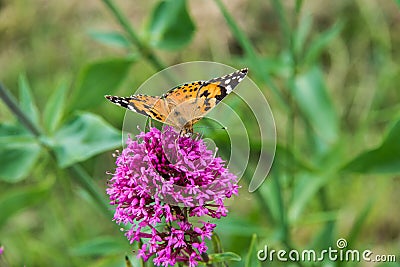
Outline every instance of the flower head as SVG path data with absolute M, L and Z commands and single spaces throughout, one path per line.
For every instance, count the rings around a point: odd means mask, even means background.
M 184 262 L 192 266 L 196 266 L 198 261 L 202 260 L 202 254 L 208 250 L 204 239 L 210 239 L 216 225 L 208 222 L 197 221 L 195 227 L 191 221 L 201 216 L 208 216 L 212 218 L 219 218 L 226 215 L 227 211 L 222 200 L 238 193 L 237 177 L 229 172 L 224 166 L 225 162 L 220 157 L 214 157 L 214 152 L 207 149 L 206 144 L 198 137 L 182 137 L 171 127 L 165 127 L 163 131 L 153 128 L 147 133 L 143 132 L 136 136 L 137 141 L 128 138 L 125 149 L 117 156 L 115 172 L 110 180 L 107 192 L 111 200 L 111 204 L 116 206 L 114 220 L 120 224 L 131 224 L 132 226 L 125 234 L 130 242 L 139 241 L 144 242 L 138 254 L 145 261 L 155 254 L 153 261 L 156 266 L 164 266 L 173 265 L 177 262 Z

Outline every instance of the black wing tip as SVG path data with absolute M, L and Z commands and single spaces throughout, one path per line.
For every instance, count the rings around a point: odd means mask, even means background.
M 246 75 L 248 72 L 248 68 L 246 67 L 247 68 L 243 68 L 238 72 L 240 72 Z
M 109 100 L 110 100 L 114 97 L 113 96 L 109 95 L 105 95 L 104 97 Z

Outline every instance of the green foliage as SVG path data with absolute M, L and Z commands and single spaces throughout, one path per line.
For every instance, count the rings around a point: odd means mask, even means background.
M 43 114 L 43 121 L 45 129 L 51 134 L 58 128 L 60 124 L 63 117 L 66 103 L 66 96 L 68 91 L 68 87 L 66 82 L 62 82 L 56 89 L 50 97 L 44 109 Z
M 291 204 L 288 210 L 288 217 L 291 222 L 295 222 L 300 219 L 306 210 L 311 200 L 314 199 L 319 190 L 328 183 L 328 177 L 320 177 L 317 175 L 307 174 L 303 174 L 299 175 L 292 192 L 291 199 Z
M 355 221 L 352 226 L 346 239 L 349 245 L 355 248 L 354 244 L 358 238 L 361 232 L 362 228 L 365 223 L 367 218 L 371 211 L 373 204 L 372 206 L 373 201 L 371 200 L 367 202 L 363 208 L 359 213 L 356 218 Z
M 299 108 L 304 114 L 304 116 L 308 121 L 310 125 L 315 132 L 317 137 L 330 144 L 334 143 L 337 138 L 339 125 L 336 111 L 334 109 L 331 99 L 328 95 L 326 87 L 321 69 L 316 66 L 306 70 L 304 74 L 302 73 L 296 76 L 295 85 L 292 92 L 293 96 L 297 103 Z
M 368 174 L 369 173 L 399 173 L 400 171 L 400 127 L 400 120 L 397 120 L 384 139 L 382 143 L 378 148 L 370 150 L 363 152 L 345 166 L 344 169 L 346 171 L 350 171 Z
M 238 255 L 232 252 L 222 252 L 224 253 L 219 253 L 209 254 L 209 258 L 210 258 L 209 262 L 212 263 L 216 263 L 230 261 L 241 261 L 241 257 Z
M 59 166 L 63 168 L 72 165 L 72 164 L 86 160 L 91 157 L 102 152 L 107 151 L 120 145 L 121 143 L 122 137 L 119 131 L 113 128 L 107 123 L 99 117 L 93 114 L 87 113 L 81 113 L 65 123 L 54 135 L 50 144 L 57 158 Z
M 89 64 L 82 69 L 78 77 L 76 87 L 73 93 L 70 108 L 70 110 L 85 109 L 93 107 L 98 105 L 104 101 L 104 95 L 112 93 L 117 89 L 119 84 L 127 74 L 129 68 L 134 61 L 134 59 L 128 58 L 117 58 L 115 59 L 108 59 L 95 62 Z
M 25 187 L 12 190 L 4 194 L 0 198 L 0 211 L 1 209 L 0 218 L 0 228 L 2 228 L 7 220 L 22 210 L 42 202 L 48 197 L 50 187 L 54 181 L 50 179 L 47 179 L 39 184 L 28 187 Z
M 122 242 L 125 240 L 118 239 L 112 236 L 101 236 L 91 240 L 86 241 L 71 249 L 71 251 L 74 255 L 81 256 L 100 256 L 104 255 L 117 254 L 121 251 L 128 249 L 127 242 Z
M 41 148 L 38 142 L 32 135 L 28 133 L 20 126 L 2 123 L 0 126 L 0 180 L 11 182 L 18 182 L 27 176 L 31 171 L 38 159 L 41 149 Z
M 39 115 L 38 110 L 32 95 L 30 86 L 27 79 L 25 75 L 20 75 L 18 82 L 19 86 L 20 105 L 21 109 L 25 111 L 27 115 L 27 116 L 34 124 L 38 124 L 39 120 Z
M 333 39 L 337 37 L 343 28 L 344 24 L 343 22 L 338 21 L 328 29 L 320 35 L 315 38 L 311 43 L 304 56 L 304 64 L 314 64 L 315 62 L 322 53 L 328 44 L 332 42 Z
M 163 49 L 169 49 L 173 50 L 181 48 L 187 44 L 191 40 L 195 30 L 195 26 L 191 18 L 188 13 L 186 0 L 161 0 L 154 9 L 151 18 L 147 32 L 149 36 L 149 42 L 152 46 Z
M 245 261 L 245 267 L 249 267 L 260 266 L 260 261 L 256 260 L 254 256 L 257 252 L 256 244 L 257 238 L 256 234 L 253 234 L 251 240 L 250 244 Z
M 107 45 L 118 47 L 127 48 L 129 48 L 131 44 L 130 43 L 124 35 L 118 32 L 106 32 L 94 31 L 90 31 L 89 34 L 92 38 L 100 43 Z

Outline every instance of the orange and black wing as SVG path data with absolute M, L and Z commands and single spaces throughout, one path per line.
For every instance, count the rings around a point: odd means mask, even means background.
M 247 74 L 248 70 L 246 68 L 221 77 L 216 78 L 206 81 L 199 81 L 188 83 L 175 87 L 160 97 L 144 95 L 133 95 L 129 97 L 107 96 L 105 97 L 115 104 L 136 112 L 150 117 L 161 122 L 171 125 L 180 129 L 190 127 L 199 120 L 210 110 L 214 107 L 225 97 L 232 92 L 235 87 L 242 81 Z
M 232 92 L 235 87 L 244 79 L 249 69 L 245 68 L 227 75 L 206 81 L 198 81 L 181 85 L 174 88 L 160 98 L 165 99 L 170 111 L 174 111 L 168 120 L 173 120 L 175 125 L 182 127 L 189 122 L 193 124 L 203 117 L 206 113 L 214 107 L 225 97 Z M 178 118 L 174 118 L 174 116 L 179 116 Z
M 217 103 L 230 93 L 245 77 L 249 69 L 245 68 L 240 70 L 224 76 L 211 79 L 207 81 L 199 81 L 188 83 L 175 87 L 163 95 L 161 98 L 173 103 L 176 105 L 187 101 L 191 99 L 200 98 L 215 98 Z
M 165 101 L 158 97 L 151 96 L 145 95 L 133 95 L 129 97 L 125 97 L 113 96 L 107 95 L 106 98 L 113 103 L 120 106 L 138 113 L 152 118 L 161 122 L 166 122 L 166 118 L 168 117 L 169 111 L 168 107 L 166 105 Z
M 214 78 L 204 83 L 198 92 L 197 97 L 200 98 L 216 98 L 216 104 L 233 91 L 234 88 L 244 79 L 248 72 L 248 68 L 245 68 L 240 70 L 224 76 L 220 77 Z

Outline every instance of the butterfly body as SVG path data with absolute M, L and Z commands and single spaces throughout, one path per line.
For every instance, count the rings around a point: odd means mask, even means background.
M 248 70 L 246 68 L 221 77 L 219 77 L 206 81 L 197 81 L 177 86 L 173 88 L 161 96 L 153 96 L 137 94 L 129 97 L 109 96 L 104 96 L 113 103 L 138 113 L 172 126 L 181 131 L 181 134 L 192 133 L 194 124 L 202 118 L 210 110 L 214 107 L 236 87 L 244 78 L 247 74 Z

